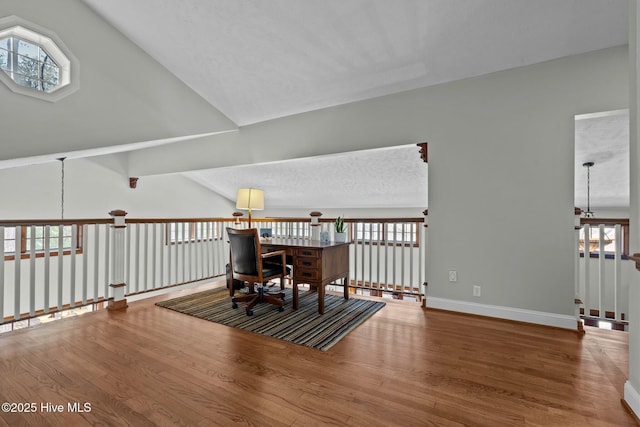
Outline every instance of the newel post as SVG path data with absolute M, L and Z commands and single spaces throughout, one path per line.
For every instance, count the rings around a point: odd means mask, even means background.
M 314 240 L 320 240 L 320 228 L 319 219 L 321 215 L 322 217 L 322 213 L 317 211 L 312 211 L 311 213 L 310 211 L 311 223 L 310 221 L 311 227 L 311 239 Z
M 125 296 L 126 283 L 124 282 L 125 266 L 125 236 L 126 226 L 125 217 L 127 212 L 120 210 L 115 210 L 108 213 L 114 219 L 111 227 L 113 230 L 113 243 L 112 247 L 110 272 L 111 282 L 109 286 L 111 287 L 113 296 L 108 299 L 108 304 L 107 308 L 110 310 L 119 310 L 127 307 L 127 302 Z
M 423 261 L 420 266 L 424 266 L 424 280 L 422 284 L 422 303 L 421 301 L 422 308 L 427 308 L 427 303 L 426 299 L 427 295 L 428 277 L 428 254 L 427 250 L 428 242 L 428 208 L 423 211 L 424 218 L 422 240 L 420 244 L 420 257 Z
M 574 244 L 575 248 L 574 257 L 574 313 L 576 317 L 577 327 L 577 331 L 580 337 L 585 334 L 584 323 L 581 318 L 580 313 L 580 309 L 583 304 L 580 287 L 580 269 L 579 265 L 580 255 L 580 250 L 579 248 L 580 242 L 581 218 L 582 210 L 576 206 L 574 209 Z

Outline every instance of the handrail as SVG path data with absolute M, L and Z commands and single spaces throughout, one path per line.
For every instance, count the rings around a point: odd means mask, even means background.
M 111 218 L 0 220 L 0 246 L 4 246 L 4 231 L 15 228 L 9 239 L 15 246 L 14 253 L 7 252 L 0 262 L 0 324 L 100 302 L 110 301 L 119 298 L 220 277 L 225 274 L 225 266 L 228 261 L 228 248 L 224 233 L 224 226 L 246 227 L 249 218 L 230 217 L 174 218 L 124 218 L 125 212 L 119 212 Z M 420 299 L 424 294 L 426 258 L 426 217 L 402 217 L 398 218 L 344 218 L 353 239 L 350 244 L 351 260 L 349 283 L 351 290 L 368 295 L 413 295 Z M 334 218 L 312 217 L 251 218 L 257 227 L 273 224 L 273 233 L 307 238 L 317 238 L 328 231 L 332 239 Z M 356 232 L 387 229 L 386 223 L 396 238 L 379 231 L 364 238 Z M 58 232 L 64 226 L 69 228 L 68 235 Z M 77 250 L 68 250 L 70 240 Z M 37 233 L 28 230 L 37 226 Z
M 104 218 L 94 218 L 92 219 L 50 219 L 0 220 L 0 226 L 41 225 L 70 225 L 93 224 L 109 224 L 113 222 L 112 219 Z M 187 223 L 202 222 L 247 222 L 249 218 L 241 217 L 238 218 L 220 217 L 184 218 L 176 217 L 174 218 L 127 218 L 126 223 L 168 223 L 183 222 Z M 359 218 L 344 218 L 345 223 L 372 222 L 384 223 L 411 222 L 424 222 L 424 217 L 399 217 L 387 218 L 367 217 Z M 307 217 L 272 217 L 258 218 L 252 217 L 251 222 L 309 222 L 312 220 Z M 317 221 L 327 223 L 334 223 L 336 218 L 319 218 Z

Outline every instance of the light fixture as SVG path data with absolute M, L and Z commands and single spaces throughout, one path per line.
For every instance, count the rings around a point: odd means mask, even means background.
M 583 167 L 587 167 L 587 210 L 582 212 L 585 218 L 589 218 L 594 217 L 594 212 L 591 211 L 590 206 L 590 169 L 593 165 L 594 167 L 594 162 L 590 161 L 591 162 L 587 162 L 583 163 Z
M 67 157 L 61 157 L 56 159 L 57 160 L 61 162 L 61 220 L 64 220 L 64 168 L 64 162 L 66 158 Z
M 264 210 L 264 193 L 262 190 L 251 188 L 244 188 L 238 190 L 237 194 L 236 209 L 248 210 L 248 227 L 251 228 L 251 218 L 252 210 Z
M 584 218 L 593 218 L 595 215 L 593 211 L 591 211 L 590 204 L 590 168 L 594 166 L 595 162 L 590 161 L 583 163 L 583 167 L 587 167 L 587 209 L 583 213 Z M 592 231 L 597 231 L 599 228 L 590 228 L 590 236 L 588 236 L 588 241 L 589 251 L 592 252 L 596 251 L 600 246 L 600 236 L 592 237 Z M 579 239 L 579 250 L 584 251 L 587 244 L 585 236 Z M 605 246 L 609 244 L 613 241 L 605 231 L 603 239 L 603 242 Z

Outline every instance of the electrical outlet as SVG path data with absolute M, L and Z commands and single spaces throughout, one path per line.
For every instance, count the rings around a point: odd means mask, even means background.
M 481 286 L 477 285 L 474 285 L 473 288 L 473 296 L 476 297 L 480 297 L 481 295 Z
M 449 278 L 449 282 L 457 282 L 457 271 L 455 270 L 450 270 L 448 273 Z

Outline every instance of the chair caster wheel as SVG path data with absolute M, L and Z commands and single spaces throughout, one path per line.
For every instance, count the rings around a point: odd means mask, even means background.
M 246 313 L 247 316 L 251 316 L 253 315 L 253 311 L 251 310 L 247 310 Z
M 284 307 L 278 307 L 278 311 L 281 312 L 285 311 L 284 310 Z
M 235 309 L 238 307 L 238 304 L 235 302 L 232 303 L 232 308 Z

